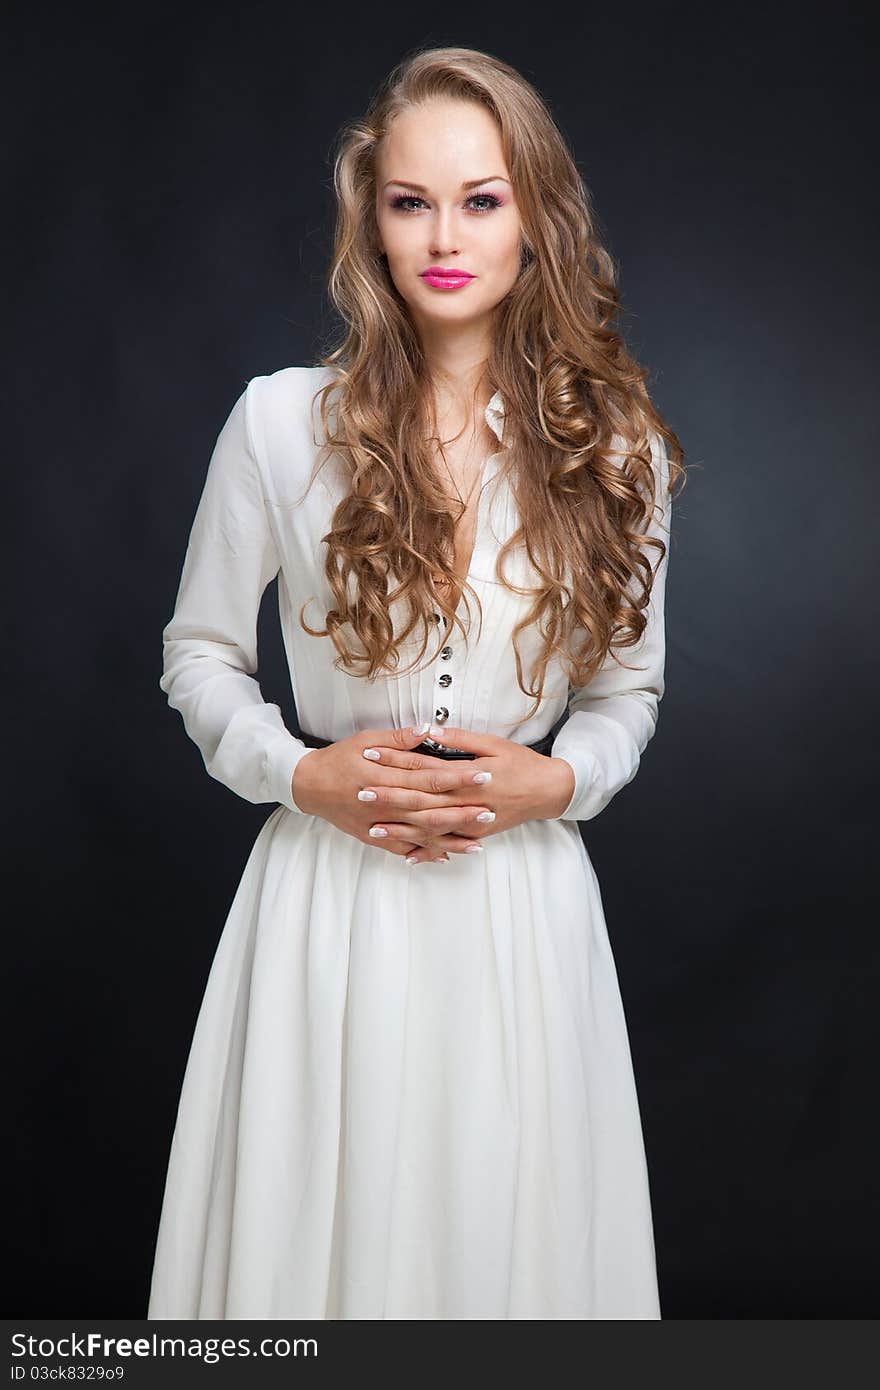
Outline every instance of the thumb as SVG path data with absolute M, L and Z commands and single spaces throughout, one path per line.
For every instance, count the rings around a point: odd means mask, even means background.
M 405 726 L 384 731 L 381 742 L 386 746 L 403 750 L 408 750 L 422 742 L 432 729 L 430 722 L 425 722 L 417 726 Z
M 484 733 L 478 733 L 458 727 L 448 726 L 439 727 L 431 725 L 429 735 L 431 739 L 445 747 L 473 754 L 477 757 L 490 755 L 497 752 L 498 736 Z

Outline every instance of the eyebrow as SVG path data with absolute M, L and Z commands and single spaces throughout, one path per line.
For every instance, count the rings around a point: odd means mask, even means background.
M 510 182 L 502 176 L 488 176 L 490 177 L 465 182 L 460 186 L 464 189 L 469 189 L 488 182 L 495 181 L 499 181 Z M 387 181 L 383 187 L 387 187 L 391 184 L 398 184 L 402 186 L 411 188 L 423 193 L 429 191 L 423 186 L 418 184 L 413 181 L 407 181 L 392 179 Z

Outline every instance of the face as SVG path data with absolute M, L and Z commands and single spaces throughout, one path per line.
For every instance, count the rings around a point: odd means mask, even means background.
M 423 107 L 405 111 L 395 119 L 377 154 L 376 209 L 380 249 L 386 253 L 390 276 L 418 326 L 433 334 L 441 329 L 490 324 L 493 309 L 506 297 L 519 275 L 521 263 L 521 225 L 495 119 L 481 104 L 451 100 L 436 100 Z M 470 278 L 429 280 L 424 273 L 434 266 Z

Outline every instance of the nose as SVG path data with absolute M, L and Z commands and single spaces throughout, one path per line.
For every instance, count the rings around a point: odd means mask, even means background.
M 457 243 L 452 227 L 453 213 L 451 209 L 438 211 L 432 227 L 431 255 L 439 258 L 457 255 L 458 251 Z

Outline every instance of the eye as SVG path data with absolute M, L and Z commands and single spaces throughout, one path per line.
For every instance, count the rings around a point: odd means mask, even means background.
M 422 201 L 417 195 L 400 194 L 393 197 L 391 207 L 407 212 L 413 211 L 414 209 L 405 205 Z
M 489 205 L 473 208 L 474 213 L 481 214 L 492 211 L 501 205 L 501 200 L 492 194 L 472 194 L 467 200 L 468 205 L 477 202 L 481 202 Z M 391 204 L 392 208 L 408 213 L 417 211 L 418 209 L 410 205 L 424 202 L 420 195 L 414 194 L 399 194 L 394 197 Z

